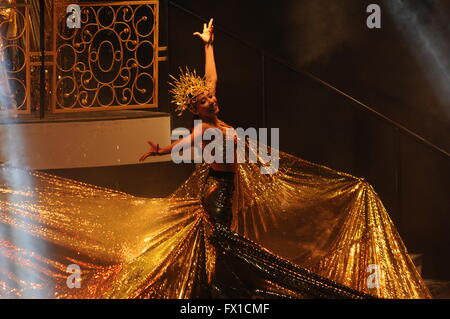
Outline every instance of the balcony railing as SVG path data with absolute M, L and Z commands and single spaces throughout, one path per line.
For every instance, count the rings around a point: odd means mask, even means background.
M 30 19 L 30 6 L 27 4 L 17 4 L 10 0 L 0 2 L 0 113 L 21 114 L 26 114 L 31 112 L 30 85 L 30 47 L 29 43 Z
M 158 46 L 159 20 L 159 1 L 82 2 L 62 0 L 55 1 L 45 0 L 27 0 L 22 4 L 7 0 L 0 4 L 0 30 L 1 34 L 0 53 L 0 83 L 2 87 L 0 101 L 0 110 L 17 113 L 31 113 L 38 110 L 55 113 L 125 109 L 156 108 L 158 103 L 158 62 L 166 59 L 159 54 L 168 48 Z M 43 91 L 46 98 L 38 98 Z M 43 66 L 45 74 L 40 76 Z M 45 23 L 41 29 L 41 20 Z M 38 5 L 45 2 L 45 6 Z

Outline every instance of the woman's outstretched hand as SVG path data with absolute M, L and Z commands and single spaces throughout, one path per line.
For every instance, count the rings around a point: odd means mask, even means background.
M 159 152 L 159 144 L 156 144 L 156 145 L 150 141 L 148 141 L 148 143 L 150 146 L 150 150 L 141 156 L 139 160 L 140 161 L 142 162 L 143 161 L 150 156 L 160 155 Z
M 212 44 L 214 40 L 213 25 L 213 18 L 211 18 L 208 24 L 204 23 L 203 31 L 202 33 L 196 32 L 192 35 L 200 37 L 205 44 Z

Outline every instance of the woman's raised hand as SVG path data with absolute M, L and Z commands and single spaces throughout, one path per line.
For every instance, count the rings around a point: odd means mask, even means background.
M 156 144 L 156 145 L 150 141 L 148 141 L 148 143 L 150 146 L 150 150 L 141 156 L 139 160 L 140 161 L 142 162 L 143 161 L 150 156 L 160 155 L 159 152 L 159 144 Z
M 212 44 L 214 40 L 213 25 L 213 18 L 211 18 L 208 24 L 204 23 L 203 31 L 202 33 L 196 32 L 192 35 L 200 37 L 205 44 Z

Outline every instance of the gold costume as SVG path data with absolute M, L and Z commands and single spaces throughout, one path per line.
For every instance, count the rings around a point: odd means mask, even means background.
M 213 174 L 207 164 L 202 164 L 182 186 L 167 198 L 143 198 L 39 172 L 2 166 L 0 180 L 0 296 L 4 298 L 19 297 L 74 298 L 188 298 L 201 297 L 224 298 L 228 297 L 359 298 L 374 296 L 385 298 L 427 298 L 431 297 L 409 256 L 406 249 L 389 216 L 371 185 L 364 180 L 279 152 L 279 170 L 273 175 L 261 175 L 261 162 L 239 164 L 232 183 L 229 177 Z M 69 265 L 74 264 L 81 268 L 81 288 L 70 288 L 67 282 Z M 379 288 L 368 288 L 369 265 L 379 265 Z M 252 144 L 249 151 L 256 152 L 257 148 Z M 226 212 L 232 213 L 232 219 L 227 218 Z

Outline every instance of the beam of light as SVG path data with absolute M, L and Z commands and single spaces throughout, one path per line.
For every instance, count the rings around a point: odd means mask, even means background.
M 420 2 L 415 2 L 417 7 L 413 7 L 410 2 L 403 0 L 388 0 L 386 4 L 395 22 L 399 28 L 411 45 L 412 51 L 431 84 L 436 96 L 445 108 L 444 111 L 447 117 L 450 118 L 450 53 L 448 45 L 448 37 L 432 25 L 421 21 L 419 16 L 420 12 L 419 6 L 424 4 Z
M 13 123 L 4 124 L 11 121 L 11 109 L 13 109 L 12 115 L 16 107 L 16 102 L 11 98 L 14 88 L 8 80 L 8 76 L 11 72 L 8 69 L 8 61 L 9 57 L 4 50 L 3 40 L 0 36 L 0 122 L 2 122 L 0 131 L 1 137 L 0 152 L 1 156 L 0 161 L 12 166 L 29 168 L 26 150 L 27 141 L 24 137 L 21 131 L 20 126 Z M 50 296 L 52 292 L 47 290 L 33 290 L 28 283 L 32 282 L 36 282 L 37 278 L 23 268 L 14 264 L 6 258 L 0 258 L 0 269 L 5 273 L 11 273 L 20 279 L 13 288 L 23 291 L 22 298 L 44 298 Z M 0 228 L 0 238 L 10 238 L 15 246 L 20 247 L 29 252 L 33 252 L 39 255 L 45 255 L 45 249 L 42 245 L 38 246 L 32 236 L 26 234 L 27 232 L 20 231 L 12 227 L 7 226 Z M 0 171 L 0 180 L 4 181 L 7 187 L 14 190 L 22 190 L 24 189 L 33 190 L 34 183 L 32 177 L 21 170 L 11 168 Z M 23 195 L 15 193 L 10 193 L 6 198 L 9 207 L 18 208 L 24 200 Z M 9 214 L 8 210 L 0 211 L 0 214 Z M 28 202 L 28 206 L 34 204 Z

